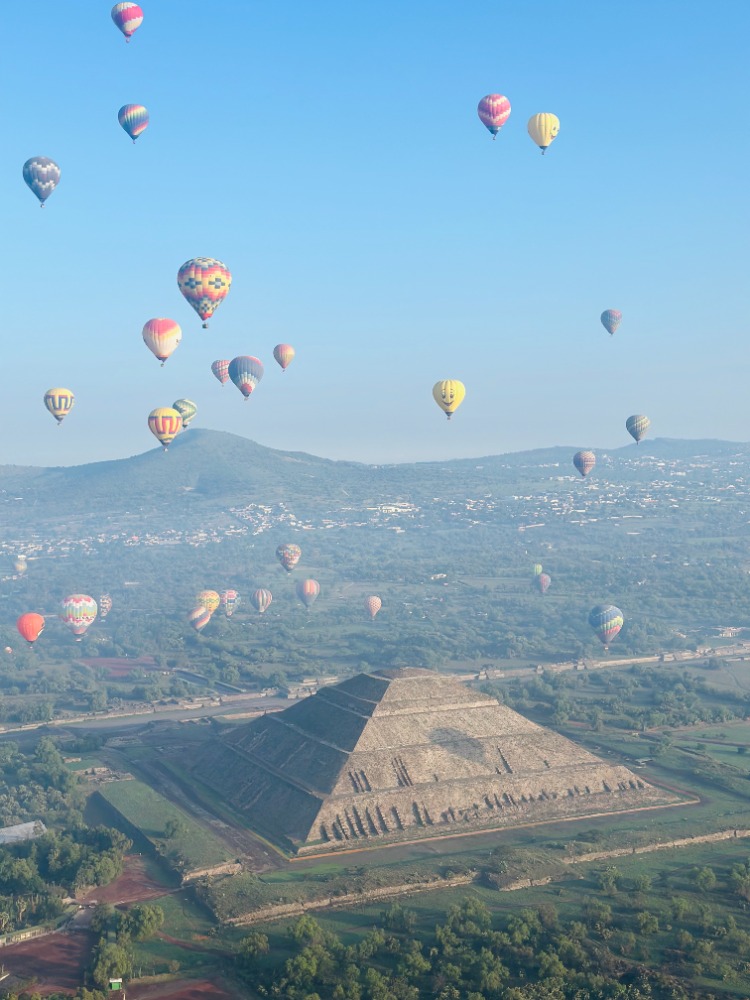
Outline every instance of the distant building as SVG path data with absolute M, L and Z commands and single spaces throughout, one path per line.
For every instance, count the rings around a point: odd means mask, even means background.
M 0 829 L 0 845 L 7 845 L 37 838 L 45 834 L 47 829 L 42 821 L 35 821 L 18 824 Z

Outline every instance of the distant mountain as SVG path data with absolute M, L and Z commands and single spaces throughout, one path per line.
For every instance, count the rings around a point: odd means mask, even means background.
M 166 453 L 157 449 L 126 459 L 72 467 L 32 468 L 13 466 L 0 467 L 0 501 L 4 502 L 3 516 L 10 520 L 63 521 L 93 513 L 113 516 L 168 511 L 178 499 L 185 510 L 206 513 L 249 504 L 275 504 L 293 501 L 297 510 L 383 502 L 405 497 L 417 501 L 426 497 L 447 496 L 459 489 L 462 497 L 494 492 L 501 494 L 525 485 L 576 475 L 570 464 L 575 447 L 560 447 L 478 458 L 394 465 L 377 465 L 329 460 L 302 453 L 274 450 L 237 435 L 193 428 L 179 436 Z M 733 457 L 738 462 L 750 461 L 750 445 L 712 440 L 693 441 L 658 439 L 598 453 L 597 474 L 638 483 L 655 476 L 655 463 L 695 459 L 697 468 L 706 459 L 716 463 Z

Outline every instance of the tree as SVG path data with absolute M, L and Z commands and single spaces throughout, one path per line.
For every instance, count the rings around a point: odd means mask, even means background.
M 702 892 L 707 892 L 715 888 L 718 880 L 714 872 L 710 867 L 706 866 L 695 873 L 695 883 Z
M 154 936 L 164 921 L 164 914 L 161 906 L 146 904 L 135 904 L 128 911 L 123 922 L 123 930 L 134 940 L 142 941 Z
M 270 950 L 269 940 L 266 934 L 258 931 L 251 931 L 248 935 L 241 940 L 238 947 L 238 963 L 244 967 L 250 967 L 254 965 L 256 959 L 260 956 L 267 955 Z

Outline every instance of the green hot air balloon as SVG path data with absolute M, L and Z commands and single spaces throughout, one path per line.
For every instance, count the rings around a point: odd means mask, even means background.
M 182 398 L 177 400 L 172 404 L 172 408 L 178 412 L 182 418 L 182 424 L 183 428 L 187 428 L 189 424 L 195 416 L 197 412 L 197 405 L 192 401 L 186 398 Z
M 644 415 L 632 415 L 626 419 L 626 429 L 638 444 L 648 431 L 651 423 L 649 418 Z
M 624 621 L 622 612 L 615 605 L 596 605 L 590 612 L 588 619 L 590 625 L 606 649 L 610 641 L 616 637 L 622 628 Z
M 537 563 L 533 565 L 533 576 L 538 577 L 543 571 L 543 567 L 541 563 Z

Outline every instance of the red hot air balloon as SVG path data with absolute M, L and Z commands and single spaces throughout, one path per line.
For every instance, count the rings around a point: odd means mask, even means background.
M 596 463 L 596 458 L 594 452 L 590 451 L 578 451 L 573 458 L 573 464 L 584 479 L 593 469 Z
M 377 596 L 373 595 L 367 597 L 364 602 L 364 606 L 372 621 L 376 617 L 382 606 L 382 600 Z
M 223 386 L 229 379 L 228 369 L 230 364 L 229 360 L 216 360 L 211 365 L 211 370 L 213 374 Z
M 23 638 L 31 645 L 35 642 L 44 629 L 45 625 L 45 621 L 44 617 L 36 613 L 24 613 L 18 619 L 16 625 L 18 631 Z
M 498 133 L 509 117 L 511 112 L 511 105 L 507 98 L 499 94 L 489 94 L 481 99 L 478 106 L 478 112 L 479 118 L 495 139 Z
M 282 343 L 275 346 L 273 350 L 273 356 L 283 371 L 285 371 L 295 356 L 295 350 L 291 345 Z
M 307 579 L 296 584 L 296 592 L 297 596 L 306 608 L 310 608 L 320 594 L 320 585 L 315 579 Z
M 259 613 L 262 614 L 266 611 L 272 602 L 272 593 L 266 589 L 259 589 L 250 594 L 250 601 Z
M 542 595 L 545 595 L 551 583 L 551 577 L 543 572 L 534 578 L 534 582 Z

